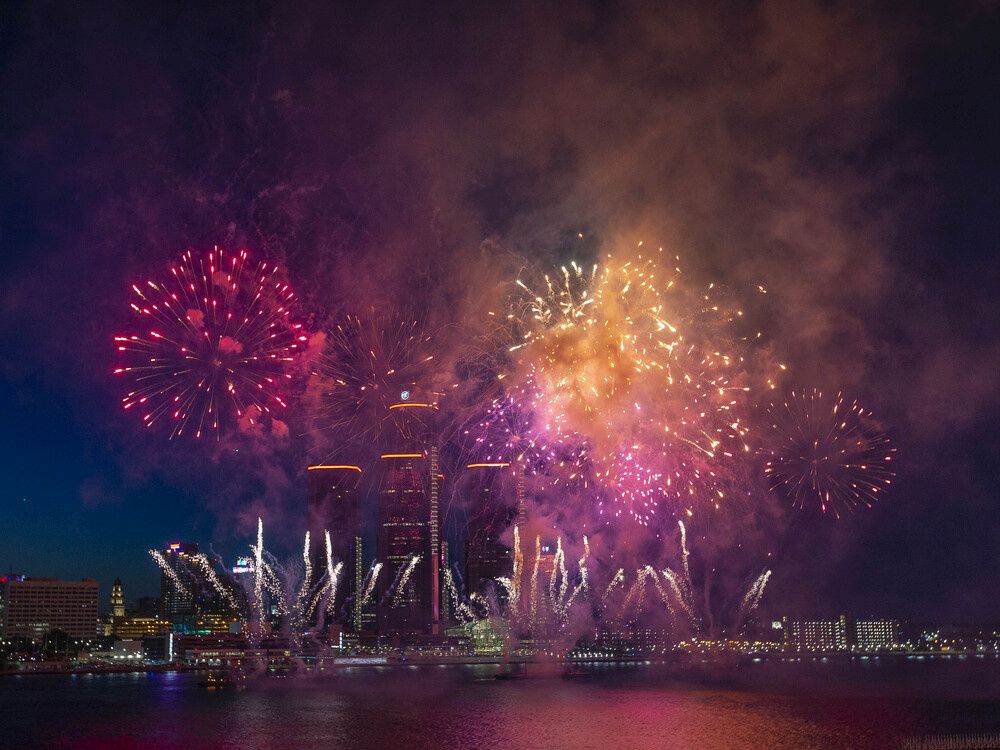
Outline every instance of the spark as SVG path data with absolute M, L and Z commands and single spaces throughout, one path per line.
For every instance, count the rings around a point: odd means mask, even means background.
M 767 412 L 772 429 L 760 451 L 766 460 L 764 471 L 772 489 L 789 497 L 795 508 L 818 507 L 822 513 L 832 512 L 837 518 L 842 513 L 871 507 L 891 485 L 895 477 L 894 466 L 896 449 L 873 416 L 856 401 L 849 401 L 840 391 L 833 396 L 814 389 L 810 392 L 791 392 L 790 397 L 781 403 L 771 403 Z
M 171 268 L 168 279 L 131 285 L 131 308 L 137 320 L 131 330 L 113 339 L 122 362 L 113 372 L 130 380 L 130 389 L 122 399 L 123 409 L 139 411 L 147 428 L 166 423 L 170 438 L 188 434 L 198 438 L 211 431 L 218 438 L 224 430 L 242 422 L 251 426 L 287 407 L 284 386 L 291 377 L 290 364 L 302 353 L 307 341 L 302 324 L 293 320 L 294 293 L 282 279 L 277 265 L 264 261 L 253 265 L 246 250 L 233 254 L 216 248 L 204 254 L 186 251 Z

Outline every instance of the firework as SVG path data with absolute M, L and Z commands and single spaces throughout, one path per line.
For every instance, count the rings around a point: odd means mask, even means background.
M 772 431 L 762 452 L 766 460 L 764 470 L 772 488 L 788 497 L 796 508 L 817 507 L 824 513 L 831 511 L 838 517 L 842 513 L 872 506 L 893 482 L 896 449 L 871 414 L 856 402 L 847 400 L 841 392 L 833 395 L 814 390 L 810 392 L 793 392 L 786 401 L 769 405 L 768 415 Z
M 671 618 L 676 618 L 676 611 L 671 596 L 661 582 L 656 570 L 652 565 L 646 565 L 645 568 L 647 574 L 653 582 L 659 595 Z
M 313 414 L 313 423 L 316 430 L 337 436 L 340 441 L 346 436 L 359 441 L 375 437 L 387 419 L 399 417 L 403 410 L 390 408 L 401 403 L 410 404 L 427 401 L 436 406 L 436 395 L 426 393 L 426 384 L 432 379 L 435 362 L 434 342 L 420 322 L 371 312 L 365 318 L 348 314 L 328 331 L 324 351 L 310 379 L 308 396 Z
M 477 423 L 463 430 L 465 439 L 471 437 L 471 446 L 467 448 L 477 460 L 512 462 L 521 474 L 529 476 L 544 476 L 552 486 L 562 486 L 566 488 L 586 489 L 589 485 L 587 473 L 583 469 L 587 464 L 586 457 L 578 441 L 572 441 L 567 435 L 553 441 L 546 432 L 537 427 L 542 410 L 539 401 L 543 394 L 534 384 L 529 375 L 521 384 L 511 383 L 504 394 L 492 399 Z
M 466 603 L 462 599 L 454 582 L 454 578 L 450 570 L 446 567 L 443 571 L 443 586 L 446 594 L 460 622 L 465 623 L 471 622 L 477 619 L 476 615 L 472 608 Z M 470 600 L 474 602 L 478 601 L 482 602 L 486 605 L 481 607 L 488 615 L 489 611 L 488 603 L 481 599 L 477 593 L 470 596 Z
M 578 595 L 589 588 L 589 571 L 586 564 L 590 554 L 590 548 L 588 539 L 585 535 L 583 538 L 584 551 L 578 562 L 578 567 L 580 578 L 579 582 L 572 592 L 568 600 L 560 606 L 564 614 L 569 611 Z
M 540 536 L 536 536 L 535 543 L 535 559 L 531 579 L 529 596 L 530 598 L 530 622 L 534 628 L 538 622 L 538 585 L 541 557 L 541 540 Z
M 240 611 L 240 606 L 232 592 L 219 578 L 215 571 L 212 563 L 205 554 L 199 553 L 192 556 L 192 561 L 198 567 L 205 579 L 230 607 L 235 612 Z
M 150 555 L 164 573 L 171 581 L 179 595 L 185 598 L 192 598 L 193 594 L 188 590 L 172 567 L 166 561 L 161 552 L 154 549 L 148 551 Z
M 760 601 L 767 583 L 773 571 L 766 569 L 756 578 L 747 590 L 741 603 L 739 611 L 740 623 L 753 613 Z
M 326 559 L 327 575 L 329 590 L 327 608 L 327 614 L 332 614 L 335 603 L 339 580 L 343 567 L 343 561 L 338 561 L 335 565 L 333 556 L 332 543 L 329 531 L 324 531 Z
M 380 573 L 384 563 L 376 561 L 372 565 L 362 586 L 363 592 L 358 610 L 361 610 L 371 602 L 373 593 Z
M 524 559 L 521 544 L 519 526 L 515 524 L 513 531 L 513 558 L 512 574 L 509 588 L 510 590 L 508 599 L 511 619 L 517 622 L 521 613 L 522 580 L 524 572 Z
M 253 620 L 261 626 L 264 621 L 263 576 L 263 524 L 262 519 L 258 517 L 256 544 L 251 546 L 254 557 Z M 254 628 L 252 632 L 255 639 L 261 634 L 259 628 Z
M 299 589 L 294 601 L 295 610 L 298 614 L 302 612 L 312 584 L 312 566 L 310 550 L 311 542 L 311 535 L 308 529 L 305 533 L 302 557 L 304 568 L 304 572 Z
M 247 420 L 251 423 L 287 405 L 282 392 L 290 376 L 289 365 L 303 349 L 306 339 L 301 326 L 291 318 L 295 296 L 271 262 L 251 263 L 245 250 L 231 255 L 217 248 L 202 255 L 187 250 L 173 266 L 167 280 L 133 284 L 131 307 L 137 318 L 136 331 L 115 337 L 116 346 L 125 363 L 113 371 L 129 379 L 132 388 L 122 399 L 123 408 L 140 412 L 147 427 L 168 422 L 171 438 L 188 432 L 199 438 L 208 430 L 219 434 L 230 421 Z
M 608 519 L 626 515 L 647 526 L 663 503 L 688 511 L 705 499 L 718 507 L 725 495 L 720 476 L 727 462 L 748 451 L 745 412 L 749 389 L 748 363 L 732 327 L 742 313 L 715 302 L 713 285 L 694 295 L 682 289 L 677 268 L 668 275 L 658 262 L 640 255 L 623 263 L 609 257 L 604 264 L 586 269 L 575 263 L 561 269 L 560 275 L 533 286 L 518 280 L 523 297 L 516 301 L 513 317 L 521 338 L 510 350 L 516 361 L 505 398 L 495 401 L 492 425 L 503 419 L 513 420 L 506 442 L 492 442 L 510 453 L 519 449 L 536 463 L 571 463 L 570 479 L 597 484 L 600 512 Z
M 392 601 L 392 607 L 400 607 L 403 602 L 407 587 L 415 569 L 420 560 L 423 555 L 418 554 L 412 556 L 405 567 L 402 569 L 395 586 L 395 592 Z
M 602 600 L 606 601 L 611 594 L 616 588 L 618 586 L 623 584 L 625 579 L 624 568 L 619 568 L 608 584 L 603 595 Z

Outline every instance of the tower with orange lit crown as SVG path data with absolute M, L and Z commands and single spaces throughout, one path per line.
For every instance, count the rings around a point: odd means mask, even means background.
M 334 619 L 338 624 L 361 630 L 359 593 L 362 589 L 363 571 L 362 538 L 362 522 L 359 486 L 362 475 L 362 467 L 352 464 L 319 464 L 308 467 L 308 495 L 310 526 L 313 533 L 315 556 L 320 570 L 325 569 L 326 555 L 324 533 L 329 533 L 331 542 L 331 556 L 334 566 L 340 565 L 336 595 L 331 606 Z
M 462 479 L 461 490 L 468 520 L 468 528 L 465 546 L 465 584 L 467 594 L 492 591 L 499 595 L 501 591 L 495 583 L 499 577 L 511 578 L 513 570 L 513 558 L 510 540 L 512 524 L 516 523 L 520 505 L 519 489 L 521 485 L 516 467 L 506 462 L 475 462 L 467 464 Z
M 440 628 L 440 553 L 439 503 L 443 475 L 438 466 L 437 396 L 417 397 L 407 389 L 397 402 L 390 404 L 380 435 L 378 539 L 378 559 L 384 564 L 377 583 L 378 598 L 377 619 L 380 634 L 391 636 L 422 633 L 437 634 Z

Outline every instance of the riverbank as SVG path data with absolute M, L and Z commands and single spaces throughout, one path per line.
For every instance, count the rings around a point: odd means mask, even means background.
M 290 658 L 268 663 L 267 672 L 306 672 L 366 667 L 459 666 L 544 665 L 548 666 L 599 665 L 655 665 L 677 669 L 678 673 L 695 669 L 718 670 L 752 663 L 865 662 L 999 660 L 1000 654 L 977 652 L 925 652 L 861 654 L 838 652 L 737 654 L 732 652 L 706 653 L 685 652 L 656 657 L 553 657 L 549 658 L 525 657 L 504 658 L 498 655 L 485 656 L 379 655 L 335 655 L 316 657 Z M 155 663 L 108 665 L 97 664 L 69 665 L 40 662 L 0 671 L 0 676 L 154 673 L 177 673 L 221 671 L 256 664 L 258 660 L 247 658 L 224 664 L 161 664 Z

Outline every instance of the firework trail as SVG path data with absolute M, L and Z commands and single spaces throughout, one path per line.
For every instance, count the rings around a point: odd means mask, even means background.
M 535 560 L 531 580 L 531 588 L 529 593 L 530 599 L 530 622 L 533 627 L 537 626 L 538 622 L 537 614 L 538 612 L 538 584 L 541 556 L 541 541 L 540 536 L 536 536 L 535 545 Z
M 270 595 L 276 600 L 279 611 L 284 615 L 288 615 L 289 609 L 284 589 L 278 576 L 275 570 L 276 562 L 270 554 L 265 550 L 265 558 L 262 563 L 262 567 L 264 586 Z
M 262 625 L 264 621 L 263 576 L 263 525 L 262 520 L 259 516 L 257 527 L 257 536 L 256 545 L 251 547 L 254 557 L 254 587 L 253 606 L 254 610 L 253 615 L 256 622 Z
M 662 575 L 669 585 L 677 604 L 687 617 L 693 631 L 697 633 L 698 627 L 698 621 L 694 609 L 693 604 L 685 593 L 676 573 L 668 567 L 662 571 Z
M 309 613 L 310 593 L 312 586 L 312 575 L 313 571 L 310 553 L 311 541 L 311 535 L 308 529 L 305 533 L 302 557 L 303 561 L 303 574 L 299 584 L 298 589 L 290 609 L 287 613 L 289 617 L 289 625 L 293 639 L 299 639 L 305 626 Z
M 266 611 L 264 597 L 265 590 L 270 596 L 270 603 L 284 619 L 283 630 L 290 638 L 294 646 L 298 647 L 309 630 L 311 621 L 323 596 L 334 594 L 343 565 L 332 561 L 332 549 L 328 549 L 326 570 L 315 579 L 311 555 L 311 532 L 306 532 L 301 556 L 302 564 L 280 564 L 263 546 L 263 522 L 258 518 L 257 544 L 251 546 L 255 561 L 254 570 L 254 603 L 252 615 L 259 628 L 264 628 Z
M 648 576 L 653 582 L 662 601 L 672 619 L 676 619 L 676 612 L 674 605 L 668 592 L 664 587 L 655 569 L 650 564 L 644 568 Z
M 536 288 L 518 279 L 524 297 L 515 301 L 513 315 L 520 341 L 510 348 L 516 361 L 503 398 L 494 401 L 487 423 L 509 418 L 515 426 L 489 446 L 514 452 L 514 438 L 535 464 L 555 459 L 573 465 L 568 475 L 586 486 L 594 481 L 600 489 L 599 511 L 608 520 L 626 515 L 647 526 L 664 501 L 674 513 L 706 501 L 717 508 L 725 496 L 721 479 L 729 462 L 748 452 L 749 364 L 731 329 L 743 313 L 728 310 L 713 298 L 714 286 L 692 295 L 677 283 L 681 275 L 676 267 L 668 277 L 658 262 L 640 255 L 623 263 L 610 258 L 602 265 L 585 269 L 574 262 Z
M 393 608 L 401 606 L 405 589 L 414 571 L 422 556 L 420 553 L 412 556 L 399 576 L 394 588 L 395 588 L 392 604 Z
M 460 622 L 465 623 L 471 622 L 477 619 L 475 614 L 469 606 L 462 600 L 456 587 L 450 569 L 446 568 L 443 571 L 444 588 L 452 604 L 454 612 L 458 615 Z M 473 593 L 473 598 L 482 598 Z
M 328 586 L 329 591 L 326 610 L 328 614 L 332 614 L 335 603 L 338 585 L 343 566 L 343 562 L 338 562 L 334 565 L 331 539 L 329 531 L 324 531 L 325 545 Z
M 193 598 L 193 595 L 181 581 L 174 570 L 166 561 L 161 552 L 152 548 L 149 553 L 152 558 L 171 581 L 180 595 L 185 598 Z
M 190 432 L 197 438 L 211 429 L 218 437 L 226 426 L 246 418 L 252 425 L 263 415 L 286 406 L 282 385 L 291 377 L 289 367 L 302 350 L 307 339 L 300 324 L 291 319 L 295 295 L 281 279 L 277 267 L 265 261 L 252 265 L 245 250 L 232 255 L 216 248 L 202 255 L 187 250 L 173 266 L 167 281 L 147 280 L 145 284 L 133 284 L 131 307 L 139 322 L 133 332 L 114 337 L 117 349 L 124 362 L 113 373 L 127 377 L 133 387 L 122 399 L 123 408 L 139 410 L 147 427 L 167 421 L 171 438 Z
M 339 583 L 339 579 L 343 569 L 343 562 L 338 562 L 330 568 L 329 568 L 323 581 L 323 585 L 314 589 L 314 593 L 310 604 L 307 610 L 307 617 L 311 618 L 316 611 L 321 600 L 326 599 L 326 603 L 323 612 L 326 616 L 330 616 L 334 614 L 336 591 Z
M 779 404 L 771 404 L 767 413 L 773 430 L 761 452 L 766 459 L 764 470 L 772 489 L 788 496 L 795 507 L 818 506 L 823 513 L 830 511 L 836 516 L 872 505 L 892 483 L 894 476 L 893 466 L 896 450 L 871 414 L 855 401 L 849 401 L 839 392 L 832 396 L 815 389 L 810 392 L 791 393 L 790 398 Z
M 602 602 L 606 602 L 606 601 L 616 587 L 623 584 L 625 579 L 624 568 L 619 568 L 607 586 L 602 597 Z
M 564 616 L 568 613 L 578 595 L 589 588 L 589 572 L 586 564 L 590 554 L 589 542 L 587 536 L 583 536 L 584 552 L 578 562 L 578 567 L 580 578 L 579 582 L 562 608 L 562 612 Z
M 304 574 L 297 594 L 295 600 L 295 607 L 297 611 L 301 611 L 312 583 L 312 564 L 310 556 L 310 548 L 311 536 L 308 530 L 305 533 L 302 557 L 304 564 Z
M 744 620 L 755 610 L 761 599 L 767 583 L 771 575 L 771 570 L 768 569 L 762 572 L 753 582 L 745 594 L 741 602 L 740 609 L 740 622 Z
M 193 562 L 196 564 L 204 577 L 218 594 L 224 599 L 234 612 L 239 612 L 241 608 L 233 594 L 222 582 L 217 575 L 211 562 L 206 555 L 202 553 L 198 553 L 192 557 Z
M 681 580 L 685 594 L 689 599 L 693 596 L 689 560 L 690 554 L 687 543 L 686 527 L 684 522 L 679 520 L 678 525 L 680 533 L 680 539 L 682 559 L 682 565 L 683 577 Z
M 515 525 L 513 530 L 514 550 L 513 568 L 510 586 L 509 599 L 509 605 L 510 617 L 512 621 L 517 622 L 520 614 L 521 596 L 521 584 L 524 571 L 524 561 L 520 538 L 519 526 Z
M 558 610 L 559 605 L 565 598 L 568 587 L 568 576 L 565 564 L 565 555 L 563 550 L 561 536 L 557 540 L 557 546 L 553 561 L 552 571 L 550 575 L 549 588 L 549 600 L 554 610 Z M 559 593 L 556 592 L 556 584 L 558 580 L 560 583 Z
M 359 610 L 370 604 L 377 580 L 383 566 L 383 562 L 373 562 L 362 587 L 363 593 L 359 607 Z
M 755 582 L 756 590 L 747 612 L 749 614 L 755 610 L 759 604 L 764 592 L 767 583 L 771 577 L 772 571 L 767 569 Z
M 620 611 L 620 616 L 624 616 L 628 612 L 634 607 L 638 609 L 645 596 L 647 581 L 650 577 L 650 571 L 646 568 L 641 568 L 636 571 L 636 577 L 634 582 L 628 591 Z

